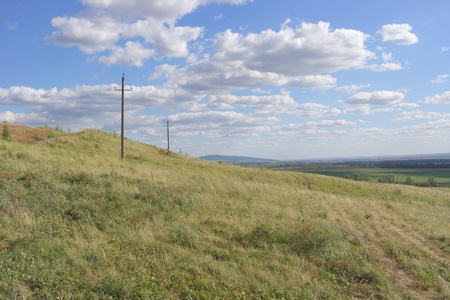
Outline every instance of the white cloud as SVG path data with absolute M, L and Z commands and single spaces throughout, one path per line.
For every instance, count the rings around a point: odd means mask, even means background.
M 428 104 L 450 104 L 450 91 L 447 91 L 442 94 L 441 95 L 437 94 L 431 97 L 426 97 L 425 99 L 425 103 Z
M 447 78 L 450 78 L 450 75 L 446 74 L 442 75 L 438 75 L 436 78 L 436 79 L 430 81 L 433 83 L 443 83 L 447 82 Z
M 319 121 L 309 122 L 302 124 L 301 123 L 275 126 L 274 127 L 275 130 L 295 130 L 299 129 L 318 128 L 327 128 L 345 126 L 355 126 L 356 124 L 355 122 L 347 121 L 343 119 L 338 119 L 340 120 L 323 120 Z
M 383 61 L 387 62 L 392 60 L 392 53 L 390 52 L 388 53 L 384 52 L 383 51 L 382 56 Z
M 118 19 L 132 20 L 142 18 L 152 18 L 163 23 L 173 24 L 176 20 L 193 11 L 199 6 L 211 3 L 236 4 L 243 4 L 253 1 L 241 0 L 168 0 L 164 1 L 132 0 L 80 0 L 87 8 L 86 13 L 92 14 L 101 12 L 115 16 Z
M 336 86 L 336 78 L 335 78 L 330 75 L 310 75 L 308 76 L 300 76 L 292 77 L 286 80 L 286 85 L 297 87 L 309 87 L 315 89 L 330 89 Z
M 286 23 L 280 31 L 267 30 L 257 34 L 249 34 L 245 36 L 228 30 L 218 35 L 214 45 L 219 52 L 216 56 L 216 60 L 229 61 L 241 61 L 246 68 L 256 71 L 276 73 L 288 76 L 298 76 L 311 75 L 353 68 L 361 67 L 365 64 L 367 59 L 374 57 L 374 53 L 367 50 L 364 43 L 368 36 L 359 31 L 347 29 L 338 29 L 331 31 L 327 22 L 320 22 L 316 24 L 310 23 L 302 23 L 300 27 L 295 29 L 288 27 Z
M 355 114 L 367 114 L 383 112 L 388 112 L 392 111 L 392 108 L 383 108 L 372 110 L 372 106 L 389 106 L 399 104 L 403 101 L 405 95 L 403 93 L 390 91 L 375 91 L 370 93 L 368 92 L 360 92 L 354 95 L 347 100 L 344 104 L 346 111 Z
M 172 131 L 175 136 L 201 136 L 206 138 L 235 137 L 239 137 L 258 136 L 259 134 L 270 130 L 270 126 L 279 121 L 279 119 L 275 117 L 269 117 L 257 118 L 247 114 L 239 113 L 232 111 L 210 111 L 206 112 L 181 113 L 168 116 L 175 129 Z
M 156 50 L 160 53 L 168 57 L 186 57 L 189 55 L 188 44 L 191 41 L 198 39 L 202 34 L 204 28 L 196 27 L 173 27 L 169 28 L 163 27 L 156 33 L 155 33 L 151 40 Z
M 176 71 L 176 67 L 175 65 L 163 64 L 155 67 L 155 70 L 148 78 L 149 81 L 156 79 L 162 78 L 162 77 L 166 78 L 168 77 Z
M 69 47 L 76 46 L 85 53 L 90 54 L 111 49 L 115 43 L 119 41 L 121 24 L 109 17 L 105 16 L 94 18 L 62 17 L 53 18 L 51 22 L 52 26 L 59 29 L 59 31 L 53 32 L 50 36 L 46 37 L 46 40 L 57 45 Z
M 371 87 L 371 84 L 362 85 L 358 85 L 354 84 L 352 85 L 344 86 L 340 86 L 336 88 L 336 90 L 341 91 L 345 91 L 347 93 L 353 93 L 361 89 L 363 89 Z
M 154 50 L 144 48 L 142 44 L 138 42 L 129 41 L 124 48 L 122 47 L 114 46 L 109 57 L 102 56 L 98 59 L 100 63 L 103 63 L 107 65 L 111 65 L 115 64 L 140 67 L 144 66 L 144 61 L 154 54 Z
M 450 47 L 442 47 L 440 50 L 441 53 L 448 52 L 446 51 L 450 50 Z
M 299 117 L 306 118 L 317 118 L 333 116 L 340 115 L 344 113 L 344 112 L 340 110 L 335 108 L 331 108 L 328 106 L 317 103 L 302 103 L 304 104 L 299 104 L 295 111 L 293 113 Z
M 350 98 L 347 102 L 349 104 L 353 104 L 357 105 L 361 104 L 378 105 L 389 105 L 396 104 L 402 102 L 404 95 L 403 93 L 390 91 L 375 91 L 370 93 L 368 92 L 361 92 L 356 94 Z
M 401 45 L 411 45 L 416 43 L 419 41 L 418 37 L 414 34 L 410 32 L 413 28 L 408 24 L 389 24 L 383 26 L 377 33 L 382 36 L 384 42 L 389 41 Z
M 414 110 L 416 111 L 407 112 L 403 112 L 401 113 L 401 117 L 393 120 L 394 121 L 408 121 L 414 119 L 429 119 L 433 117 L 431 115 L 426 113 L 421 110 Z
M 223 14 L 219 14 L 219 15 L 214 16 L 214 20 L 217 21 L 218 21 L 224 18 L 224 15 Z
M 401 109 L 410 108 L 415 108 L 419 107 L 419 105 L 415 103 L 399 103 L 396 107 Z
M 210 97 L 208 101 L 208 107 L 211 109 L 232 109 L 237 106 L 245 108 L 251 108 L 254 114 L 265 115 L 282 115 L 280 114 L 295 115 L 304 118 L 316 118 L 339 115 L 343 113 L 343 112 L 335 108 L 331 108 L 328 106 L 316 103 L 298 103 L 288 94 L 277 95 L 259 96 L 255 95 L 251 96 L 245 96 L 225 95 L 214 97 Z
M 214 107 L 218 107 L 223 104 L 226 104 L 231 107 L 238 106 L 248 108 L 252 108 L 256 114 L 261 114 L 265 115 L 290 113 L 297 108 L 298 104 L 288 95 L 280 95 L 258 96 L 255 95 L 251 96 L 245 96 L 223 95 L 224 96 L 211 97 L 208 102 L 209 106 Z
M 273 92 L 271 90 L 267 90 L 259 88 L 256 88 L 252 89 L 252 92 L 258 94 L 269 94 Z
M 217 52 L 177 70 L 167 77 L 168 81 L 189 92 L 206 95 L 214 95 L 227 94 L 235 90 L 250 88 L 258 88 L 271 85 L 278 86 L 288 85 L 294 87 L 320 89 L 329 89 L 336 86 L 336 78 L 328 74 L 319 74 L 325 72 L 331 72 L 351 68 L 361 68 L 366 64 L 366 60 L 373 58 L 374 54 L 366 49 L 364 43 L 367 36 L 361 32 L 353 30 L 341 29 L 331 31 L 328 23 L 321 22 L 317 24 L 303 23 L 300 28 L 292 29 L 286 21 L 279 32 L 270 30 L 249 34 L 245 36 L 228 30 L 217 35 L 213 44 Z
M 198 6 L 213 3 L 243 4 L 253 1 L 239 0 L 213 0 L 209 1 L 193 0 L 150 1 L 144 0 L 81 0 L 87 8 L 77 15 L 69 17 L 57 17 L 52 19 L 51 24 L 58 30 L 47 36 L 46 40 L 57 45 L 69 47 L 76 46 L 85 53 L 90 54 L 106 51 L 112 51 L 107 55 L 102 55 L 98 62 L 108 64 L 120 64 L 142 66 L 143 60 L 151 56 L 155 51 L 167 57 L 188 57 L 190 53 L 188 43 L 197 39 L 202 35 L 204 29 L 200 27 L 176 26 L 176 21 L 183 16 L 195 10 Z M 135 38 L 144 38 L 144 43 L 135 42 Z
M 403 69 L 402 65 L 398 63 L 384 63 L 382 64 L 374 64 L 367 66 L 367 68 L 373 71 L 378 72 L 392 71 L 399 70 Z
M 39 114 L 35 113 L 15 113 L 10 111 L 6 111 L 4 112 L 0 112 L 0 121 L 5 121 L 9 123 L 28 124 L 28 125 L 43 126 L 41 125 L 45 123 L 45 117 Z

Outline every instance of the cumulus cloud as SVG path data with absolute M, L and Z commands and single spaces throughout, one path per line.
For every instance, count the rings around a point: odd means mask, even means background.
M 447 91 L 440 95 L 438 94 L 433 95 L 435 96 L 427 97 L 425 99 L 425 103 L 428 104 L 450 104 L 450 91 Z
M 372 110 L 372 106 L 389 106 L 396 105 L 400 104 L 403 100 L 405 96 L 402 92 L 384 91 L 375 91 L 373 92 L 360 92 L 354 95 L 347 100 L 344 104 L 348 112 L 356 114 L 367 114 L 379 112 L 387 112 L 392 110 L 392 108 L 381 108 Z
M 322 74 L 352 68 L 361 68 L 365 66 L 368 60 L 375 57 L 374 53 L 367 50 L 364 44 L 367 37 L 364 33 L 355 30 L 343 29 L 331 30 L 328 23 L 320 22 L 316 24 L 308 23 L 303 23 L 297 28 L 291 28 L 286 21 L 279 31 L 268 30 L 257 33 L 242 35 L 228 30 L 217 35 L 213 43 L 216 52 L 211 55 L 171 72 L 167 79 L 181 88 L 190 92 L 214 95 L 227 94 L 235 90 L 250 88 L 260 88 L 266 86 L 287 86 L 304 88 L 323 89 L 335 88 L 337 79 L 329 74 Z M 162 75 L 161 70 L 156 70 L 152 78 Z
M 399 103 L 403 100 L 404 94 L 399 92 L 387 91 L 375 91 L 373 92 L 361 92 L 356 94 L 350 98 L 347 102 L 349 104 L 360 105 L 358 104 L 380 105 L 389 105 Z
M 102 56 L 98 59 L 100 63 L 105 63 L 103 64 L 110 65 L 117 64 L 131 66 L 141 67 L 144 65 L 144 61 L 152 55 L 154 54 L 154 50 L 144 48 L 142 44 L 137 42 L 130 41 L 126 43 L 125 47 L 113 46 L 110 56 Z
M 15 113 L 10 111 L 6 111 L 4 112 L 0 112 L 0 119 L 1 121 L 5 121 L 9 123 L 13 123 L 26 124 L 37 126 L 35 125 L 40 125 L 40 126 L 45 122 L 46 118 L 42 115 L 35 113 Z
M 212 0 L 208 1 L 194 0 L 174 0 L 162 2 L 158 1 L 134 0 L 81 0 L 87 8 L 78 15 L 69 17 L 65 16 L 53 18 L 50 24 L 58 30 L 46 37 L 47 41 L 57 45 L 69 47 L 76 46 L 85 53 L 90 54 L 106 51 L 111 52 L 100 57 L 99 62 L 107 64 L 120 64 L 142 66 L 142 61 L 152 55 L 155 51 L 168 57 L 189 57 L 188 43 L 197 39 L 202 35 L 203 31 L 202 27 L 176 26 L 177 19 L 195 10 L 198 6 L 213 3 L 243 4 L 253 1 L 241 0 Z M 136 43 L 135 38 L 142 38 L 145 43 Z
M 90 54 L 111 49 L 115 43 L 119 41 L 121 24 L 110 17 L 106 16 L 103 16 L 94 18 L 72 17 L 58 17 L 51 20 L 51 25 L 59 30 L 46 37 L 46 40 L 56 45 L 69 47 L 76 46 L 85 53 Z
M 383 26 L 377 33 L 381 35 L 384 42 L 389 41 L 399 45 L 411 45 L 417 43 L 419 40 L 415 34 L 411 32 L 412 28 L 409 24 L 389 24 Z
M 285 24 L 280 31 L 267 30 L 257 34 L 249 34 L 245 36 L 228 30 L 218 35 L 214 45 L 218 51 L 216 58 L 225 61 L 238 61 L 243 62 L 245 68 L 255 71 L 273 73 L 291 76 L 313 75 L 363 66 L 368 58 L 374 58 L 374 53 L 366 49 L 364 42 L 367 38 L 367 35 L 359 31 L 347 29 L 330 30 L 330 24 L 325 22 L 314 23 L 302 23 L 299 28 L 291 28 Z

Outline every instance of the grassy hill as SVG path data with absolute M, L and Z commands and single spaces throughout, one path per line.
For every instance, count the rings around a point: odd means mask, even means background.
M 261 168 L 247 168 L 204 161 L 164 151 L 158 148 L 126 140 L 125 158 L 120 160 L 120 138 L 115 135 L 93 130 L 79 132 L 42 140 L 36 144 L 0 141 L 0 298 L 23 299 L 45 298 L 58 299 L 310 299 L 450 299 L 450 190 L 359 182 L 313 174 L 271 171 Z

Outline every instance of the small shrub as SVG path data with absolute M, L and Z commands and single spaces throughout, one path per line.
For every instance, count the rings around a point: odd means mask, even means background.
M 74 221 L 75 221 L 79 220 L 83 218 L 82 213 L 79 209 L 72 208 L 64 212 L 64 216 L 68 217 Z
M 84 172 L 78 173 L 73 173 L 71 172 L 66 175 L 65 181 L 69 183 L 76 184 L 89 184 L 93 182 L 92 176 Z
M 3 131 L 2 136 L 3 140 L 8 141 L 13 141 L 13 139 L 10 131 L 8 126 L 4 125 L 3 127 Z

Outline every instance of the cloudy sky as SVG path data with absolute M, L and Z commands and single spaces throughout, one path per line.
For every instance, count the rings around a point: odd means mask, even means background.
M 133 90 L 125 93 L 125 137 L 164 148 L 167 144 L 165 124 L 170 121 L 171 150 L 197 156 L 212 154 L 237 155 L 283 159 L 419 154 L 450 152 L 450 0 L 381 0 L 377 1 L 343 0 L 84 0 L 5 0 L 0 13 L 0 32 L 2 39 L 0 50 L 0 120 L 31 126 L 59 126 L 72 131 L 95 128 L 120 134 L 121 93 L 114 90 L 121 87 L 121 75 L 125 72 L 125 87 Z

